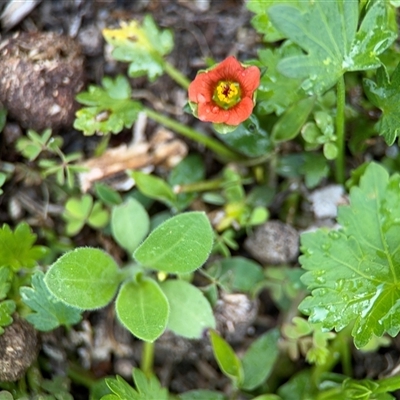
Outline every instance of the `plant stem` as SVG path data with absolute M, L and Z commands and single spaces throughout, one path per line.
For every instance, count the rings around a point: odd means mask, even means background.
M 141 369 L 145 374 L 148 377 L 152 374 L 153 370 L 154 354 L 155 346 L 154 342 L 148 342 L 144 341 L 143 344 L 142 352 L 141 365 Z
M 336 122 L 336 133 L 337 139 L 338 155 L 335 162 L 336 172 L 335 170 L 336 180 L 338 183 L 343 184 L 345 179 L 344 151 L 345 121 L 345 87 L 344 76 L 341 76 L 337 83 L 337 99 Z
M 190 82 L 190 80 L 178 70 L 171 64 L 168 62 L 164 60 L 163 64 L 164 70 L 173 80 L 185 89 L 188 89 Z
M 187 184 L 176 185 L 174 188 L 174 192 L 179 194 L 180 193 L 203 192 L 203 191 L 214 190 L 219 189 L 224 182 L 225 180 L 222 178 L 218 178 L 220 179 L 216 179 L 207 181 L 196 182 Z
M 193 140 L 204 145 L 205 146 L 216 153 L 217 155 L 226 160 L 231 161 L 238 161 L 243 157 L 225 147 L 222 143 L 195 130 L 179 122 L 157 112 L 151 109 L 145 107 L 142 111 L 146 112 L 147 116 L 157 122 L 171 129 L 185 137 Z
M 91 373 L 80 366 L 74 363 L 69 363 L 67 373 L 69 378 L 74 382 L 84 386 L 89 389 L 96 383 L 96 379 L 95 378 Z

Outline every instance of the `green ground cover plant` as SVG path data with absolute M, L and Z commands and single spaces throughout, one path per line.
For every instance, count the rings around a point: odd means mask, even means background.
M 398 374 L 356 378 L 352 364 L 352 353 L 374 351 L 392 345 L 400 330 L 400 174 L 399 151 L 400 55 L 398 45 L 398 1 L 266 1 L 250 0 L 245 4 L 254 15 L 251 23 L 262 39 L 257 59 L 239 60 L 232 56 L 220 62 L 213 60 L 191 80 L 180 72 L 168 58 L 175 44 L 172 30 L 159 28 L 149 14 L 141 21 L 122 22 L 119 28 L 103 29 L 104 40 L 111 46 L 113 59 L 127 65 L 127 75 L 104 76 L 100 85 L 92 84 L 76 98 L 82 106 L 77 112 L 74 127 L 87 137 L 95 135 L 103 136 L 96 150 L 99 154 L 108 146 L 111 136 L 132 128 L 141 114 L 203 148 L 220 167 L 211 177 L 203 156 L 194 150 L 166 174 L 127 169 L 126 175 L 135 181 L 135 188 L 125 193 L 98 182 L 89 193 L 81 193 L 75 182 L 84 169 L 82 152 L 63 153 L 63 140 L 49 130 L 39 133 L 31 130 L 16 142 L 16 152 L 33 166 L 29 179 L 47 182 L 51 195 L 63 202 L 62 233 L 42 228 L 40 246 L 33 230 L 26 221 L 12 227 L 5 223 L 0 230 L 0 336 L 19 314 L 37 330 L 45 333 L 61 326 L 67 330 L 80 322 L 87 311 L 99 310 L 113 302 L 115 319 L 136 338 L 144 342 L 140 367 L 133 369 L 131 383 L 118 376 L 81 379 L 72 367 L 68 378 L 89 388 L 91 399 L 146 399 L 209 400 L 240 399 L 273 400 L 396 399 L 400 390 L 400 378 Z M 167 330 L 184 339 L 208 340 L 218 369 L 229 381 L 228 391 L 199 389 L 177 394 L 162 385 L 154 370 L 155 343 Z M 266 291 L 280 316 L 272 328 L 258 334 L 241 352 L 218 329 L 214 310 L 222 294 L 242 293 L 255 302 Z M 301 256 L 291 265 L 263 265 L 250 258 L 240 245 L 254 230 L 273 216 L 304 229 L 300 239 Z M 133 97 L 132 80 L 144 77 L 153 83 L 166 74 L 189 94 L 185 111 L 200 120 L 212 135 L 159 111 Z M 314 227 L 300 215 L 308 192 L 329 182 L 342 185 L 348 194 L 347 203 L 339 206 L 335 227 Z M 36 362 L 19 382 L 0 382 L 0 399 L 27 398 L 70 398 L 68 380 L 47 380 Z M 123 256 L 119 264 L 105 248 L 74 242 L 82 231 L 100 234 L 115 242 Z M 21 166 L 0 171 L 0 191 L 16 176 Z M 380 143 L 386 150 L 376 156 L 368 150 L 372 143 Z M 273 205 L 280 193 L 288 193 L 277 212 Z M 362 92 L 356 103 L 349 101 L 352 90 Z M 6 121 L 6 110 L 0 110 L 0 132 Z M 379 116 L 370 119 L 371 109 Z M 206 211 L 197 211 L 199 202 Z

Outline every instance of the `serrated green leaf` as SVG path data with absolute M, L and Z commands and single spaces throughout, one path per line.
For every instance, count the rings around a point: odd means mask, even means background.
M 115 261 L 106 253 L 98 249 L 89 248 L 78 248 L 72 251 L 66 253 L 52 264 L 45 277 L 45 283 L 52 294 L 57 298 L 71 306 L 83 309 L 94 309 L 102 307 L 106 305 L 111 301 L 115 294 L 121 279 Z
M 222 372 L 231 379 L 235 381 L 239 388 L 243 380 L 243 370 L 241 362 L 230 345 L 214 330 L 210 330 L 210 337 L 214 355 L 218 364 Z
M 0 335 L 4 333 L 4 329 L 3 328 L 8 326 L 9 325 L 13 322 L 12 314 L 14 313 L 16 309 L 16 305 L 14 301 L 12 300 L 5 300 L 1 302 L 0 303 Z
M 288 57 L 280 62 L 278 68 L 286 76 L 304 79 L 303 88 L 313 93 L 321 93 L 331 88 L 346 71 L 354 71 L 378 68 L 381 64 L 378 56 L 391 45 L 398 35 L 390 29 L 387 14 L 387 6 L 383 0 L 372 2 L 357 32 L 358 20 L 358 2 L 340 0 L 327 2 L 309 1 L 306 11 L 291 5 L 274 5 L 268 9 L 268 14 L 273 25 L 288 38 L 302 48 L 308 55 Z
M 4 224 L 0 230 L 0 246 L 1 250 L 0 255 L 0 267 L 5 266 L 10 266 L 15 272 L 20 268 L 29 267 L 33 267 L 39 259 L 45 256 L 48 250 L 43 246 L 34 246 L 36 239 L 36 235 L 33 234 L 28 224 L 23 222 L 17 225 L 13 232 L 7 224 Z
M 113 208 L 112 212 L 111 223 L 112 235 L 119 245 L 130 253 L 134 251 L 146 236 L 149 230 L 150 222 L 148 214 L 142 205 L 135 199 L 132 198 L 122 204 Z
M 268 8 L 276 4 L 295 4 L 300 7 L 301 5 L 301 1 L 293 0 L 289 1 L 279 0 L 259 1 L 261 0 L 250 0 L 246 2 L 247 8 L 251 11 L 258 15 L 252 18 L 251 23 L 253 26 L 259 33 L 264 34 L 264 41 L 269 42 L 273 42 L 281 40 L 284 38 L 284 35 L 276 29 L 269 19 L 267 12 Z
M 106 383 L 109 388 L 115 395 L 107 395 L 102 397 L 101 400 L 109 399 L 109 400 L 113 399 L 118 400 L 118 399 L 123 400 L 129 399 L 136 400 L 142 400 L 137 391 L 132 388 L 123 378 L 117 375 L 116 378 L 105 378 Z
M 148 377 L 138 368 L 134 368 L 133 373 L 133 378 L 136 387 L 138 391 L 143 397 L 143 399 L 147 399 L 168 400 L 168 393 L 167 389 L 161 387 L 160 383 L 156 377 L 156 376 L 152 375 Z
M 400 214 L 398 205 L 400 201 L 400 175 L 395 175 L 390 178 L 384 168 L 372 162 L 366 169 L 358 187 L 352 187 L 350 195 L 350 206 L 339 207 L 338 221 L 342 228 L 336 231 L 319 230 L 315 232 L 303 234 L 301 240 L 304 255 L 299 258 L 302 266 L 307 272 L 303 275 L 302 280 L 312 292 L 300 305 L 301 311 L 310 316 L 309 321 L 315 323 L 320 322 L 324 328 L 340 330 L 354 322 L 352 333 L 357 348 L 365 346 L 374 335 L 381 337 L 385 332 L 394 337 L 400 330 L 400 272 L 398 268 L 400 257 L 400 249 L 398 245 Z
M 77 111 L 76 116 L 77 117 L 74 123 L 74 128 L 81 130 L 86 135 L 92 135 L 95 133 L 101 133 L 106 134 L 111 132 L 115 134 L 120 132 L 122 129 L 131 127 L 135 121 L 142 107 L 140 103 L 135 101 L 131 100 L 131 90 L 128 79 L 120 75 L 113 80 L 108 77 L 103 78 L 102 83 L 103 87 L 93 85 L 89 86 L 88 91 L 79 93 L 76 98 L 78 102 L 87 106 Z
M 199 268 L 207 259 L 211 251 L 213 243 L 213 232 L 209 221 L 205 214 L 201 212 L 187 212 L 171 218 L 156 228 L 136 250 L 133 257 L 144 266 L 169 273 L 189 273 Z
M 125 327 L 135 336 L 145 341 L 152 342 L 158 338 L 164 331 L 168 322 L 169 310 L 168 300 L 159 286 L 153 279 L 147 278 L 142 278 L 137 282 L 127 282 L 122 285 L 116 300 L 116 309 L 118 318 Z
M 59 326 L 64 325 L 68 327 L 79 322 L 81 318 L 81 311 L 75 308 L 69 306 L 55 298 L 49 291 L 44 282 L 44 276 L 43 272 L 37 271 L 32 277 L 31 287 L 21 287 L 20 290 L 21 297 L 24 303 L 30 307 L 34 313 L 30 314 L 25 317 L 27 321 L 31 323 L 37 330 L 44 331 L 51 331 Z
M 384 136 L 386 142 L 389 146 L 393 144 L 395 140 L 399 135 L 400 131 L 400 117 L 398 111 L 400 104 L 400 93 L 398 89 L 400 84 L 400 65 L 399 63 L 389 80 L 385 70 L 383 67 L 378 70 L 376 82 L 368 79 L 364 79 L 364 87 L 368 98 L 374 105 L 382 110 L 382 114 L 378 122 L 375 126 L 380 135 Z
M 147 75 L 150 81 L 154 81 L 159 76 L 163 73 L 164 63 L 162 57 L 170 52 L 173 47 L 173 38 L 172 33 L 168 30 L 160 31 L 150 15 L 146 15 L 141 26 L 137 21 L 121 24 L 121 28 L 115 29 L 104 29 L 103 32 L 104 39 L 114 47 L 112 54 L 115 59 L 121 61 L 130 62 L 128 69 L 129 76 L 136 77 Z
M 191 284 L 182 280 L 168 280 L 160 284 L 160 286 L 167 298 L 170 306 L 170 313 L 167 327 L 175 333 L 186 338 L 196 339 L 200 339 L 207 328 L 215 328 L 215 319 L 210 304 L 201 291 Z
M 280 337 L 279 330 L 274 329 L 259 337 L 252 343 L 242 359 L 242 363 L 244 374 L 244 379 L 240 386 L 243 389 L 248 390 L 252 390 L 261 385 L 269 376 L 278 357 L 279 353 L 278 341 Z
M 280 73 L 277 67 L 280 60 L 290 56 L 300 55 L 301 51 L 297 46 L 284 44 L 278 48 L 272 49 L 263 49 L 258 52 L 258 56 L 260 61 L 256 64 L 261 68 L 267 68 L 267 72 L 261 76 L 260 86 L 257 91 L 257 110 L 259 114 L 269 114 L 274 113 L 279 116 L 291 105 L 298 102 L 305 94 L 301 87 L 301 79 L 289 78 Z

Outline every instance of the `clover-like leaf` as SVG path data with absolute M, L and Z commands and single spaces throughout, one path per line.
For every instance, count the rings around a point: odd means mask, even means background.
M 173 38 L 172 33 L 168 30 L 159 30 L 151 16 L 146 15 L 141 25 L 136 21 L 132 21 L 127 24 L 121 22 L 121 27 L 117 29 L 104 29 L 103 32 L 104 39 L 114 47 L 112 54 L 115 59 L 121 61 L 130 62 L 128 72 L 131 77 L 137 77 L 147 75 L 150 80 L 154 80 L 163 73 L 164 65 L 162 57 L 170 52 L 173 47 Z
M 399 90 L 400 80 L 400 64 L 398 64 L 389 81 L 389 79 L 385 70 L 383 67 L 378 70 L 375 82 L 369 79 L 364 79 L 364 87 L 368 98 L 372 104 L 381 109 L 382 114 L 378 122 L 375 126 L 380 135 L 384 136 L 385 140 L 388 145 L 392 145 L 400 132 L 400 116 L 398 111 L 400 106 L 400 94 Z
M 24 223 L 20 223 L 13 232 L 9 226 L 5 223 L 0 230 L 0 267 L 5 266 L 9 266 L 15 271 L 22 267 L 33 267 L 39 259 L 45 256 L 47 252 L 47 248 L 43 246 L 35 246 L 36 236 L 31 230 L 28 224 Z
M 128 79 L 119 74 L 114 80 L 108 77 L 104 77 L 102 81 L 103 87 L 93 85 L 89 86 L 88 91 L 79 93 L 76 98 L 78 102 L 87 106 L 77 111 L 77 118 L 74 123 L 75 128 L 83 131 L 84 135 L 92 135 L 95 133 L 107 134 L 111 132 L 115 134 L 120 132 L 124 128 L 130 128 L 134 123 L 141 108 L 141 103 L 131 100 L 131 89 Z
M 381 0 L 371 3 L 358 30 L 359 19 L 358 10 L 359 2 L 339 0 L 325 2 L 317 1 L 309 3 L 305 11 L 295 6 L 282 4 L 274 5 L 268 9 L 269 18 L 276 28 L 305 51 L 308 55 L 293 56 L 286 58 L 279 63 L 278 68 L 283 74 L 291 77 L 304 79 L 303 88 L 313 93 L 321 93 L 333 86 L 346 71 L 354 71 L 378 68 L 381 64 L 378 56 L 391 45 L 398 35 L 390 28 L 387 16 L 387 3 Z
M 75 308 L 69 306 L 55 298 L 49 291 L 44 282 L 44 273 L 39 271 L 32 276 L 32 287 L 21 287 L 20 291 L 23 302 L 31 308 L 34 312 L 26 316 L 26 319 L 40 331 L 49 331 L 56 328 L 61 325 L 70 326 L 79 322 L 81 318 L 81 311 Z
M 400 330 L 400 248 L 399 244 L 400 228 L 400 176 L 396 174 L 389 178 L 385 169 L 377 164 L 370 163 L 360 181 L 360 186 L 351 189 L 349 206 L 340 207 L 338 213 L 338 221 L 342 228 L 336 231 L 319 230 L 303 234 L 301 239 L 303 255 L 299 258 L 302 266 L 307 272 L 303 275 L 302 280 L 312 292 L 300 305 L 300 310 L 309 316 L 310 323 L 320 322 L 324 328 L 340 330 L 354 322 L 352 333 L 356 347 L 364 347 L 374 335 L 381 336 L 386 333 L 394 337 Z

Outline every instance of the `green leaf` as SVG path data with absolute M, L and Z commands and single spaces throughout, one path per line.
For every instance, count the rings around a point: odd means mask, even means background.
M 182 280 L 167 280 L 160 285 L 169 302 L 170 308 L 170 313 L 167 327 L 178 335 L 188 338 L 200 339 L 207 328 L 215 328 L 215 319 L 210 304 L 201 291 L 191 284 Z
M 304 163 L 301 168 L 301 172 L 305 175 L 305 183 L 307 188 L 311 189 L 315 187 L 320 183 L 322 179 L 327 177 L 329 173 L 329 167 L 327 163 L 326 158 L 322 155 L 318 153 L 304 153 Z
M 168 300 L 159 286 L 153 279 L 147 278 L 142 278 L 137 282 L 126 282 L 121 288 L 116 300 L 116 309 L 118 318 L 125 327 L 134 335 L 140 339 L 151 342 L 157 339 L 164 331 L 168 322 L 169 310 Z
M 240 386 L 243 380 L 243 370 L 241 362 L 230 345 L 214 330 L 210 330 L 210 337 L 214 355 L 219 366 L 221 370 L 226 376 L 235 381 L 238 386 Z
M 164 65 L 163 56 L 169 53 L 173 47 L 173 38 L 172 33 L 168 30 L 160 31 L 150 15 L 146 15 L 141 26 L 136 21 L 132 21 L 127 24 L 123 23 L 119 29 L 103 29 L 103 35 L 106 41 L 111 44 L 114 48 L 112 55 L 116 60 L 130 62 L 128 70 L 129 76 L 134 77 L 138 77 L 147 75 L 150 81 L 154 81 L 159 76 L 163 73 Z
M 104 228 L 108 223 L 109 221 L 109 214 L 108 210 L 105 209 L 100 201 L 96 201 L 94 204 L 87 221 L 88 225 L 96 229 Z
M 301 100 L 287 109 L 280 118 L 275 124 L 272 131 L 271 136 L 272 140 L 276 143 L 293 139 L 296 137 L 305 123 L 314 106 L 315 101 L 315 97 L 309 97 Z
M 138 246 L 148 233 L 150 224 L 149 216 L 144 208 L 137 200 L 130 198 L 124 203 L 113 208 L 112 212 L 111 223 L 112 234 L 117 243 L 131 254 Z
M 223 393 L 213 391 L 209 390 L 192 390 L 178 395 L 178 399 L 181 400 L 226 400 L 226 398 Z
M 131 88 L 128 80 L 124 76 L 120 75 L 113 80 L 108 77 L 104 77 L 102 81 L 103 88 L 98 86 L 90 85 L 88 91 L 79 93 L 76 98 L 78 102 L 87 106 L 77 111 L 76 115 L 77 117 L 74 123 L 74 128 L 83 131 L 84 135 L 92 135 L 96 133 L 106 134 L 111 132 L 118 133 L 125 128 L 130 128 L 136 120 L 138 114 L 142 108 L 141 103 L 131 100 Z
M 4 299 L 7 295 L 11 286 L 10 280 L 11 276 L 9 267 L 0 267 L 0 300 Z
M 81 318 L 81 314 L 80 310 L 73 308 L 58 300 L 50 293 L 44 282 L 44 276 L 43 272 L 37 271 L 32 277 L 31 287 L 21 287 L 20 290 L 21 297 L 24 303 L 32 309 L 34 313 L 30 314 L 25 317 L 27 321 L 31 323 L 37 330 L 44 331 L 51 331 L 59 326 L 64 325 L 68 327 L 79 322 Z
M 396 174 L 389 178 L 384 168 L 372 162 L 366 169 L 358 187 L 352 187 L 350 194 L 350 206 L 339 207 L 338 221 L 342 229 L 330 232 L 322 228 L 315 232 L 303 234 L 301 238 L 303 256 L 299 257 L 302 266 L 307 272 L 303 275 L 302 280 L 312 292 L 300 305 L 300 310 L 308 316 L 311 323 L 321 322 L 323 328 L 338 331 L 350 324 L 354 324 L 352 332 L 356 347 L 364 347 L 374 335 L 379 337 L 386 333 L 394 337 L 400 330 L 400 274 L 399 270 L 400 250 L 398 245 L 400 213 L 398 205 L 400 201 L 400 176 Z
M 6 123 L 7 112 L 6 109 L 2 108 L 0 108 L 0 133 L 2 132 L 4 127 Z
M 169 273 L 189 273 L 201 267 L 208 257 L 211 251 L 213 243 L 213 232 L 209 221 L 204 212 L 188 212 L 176 216 L 169 219 L 156 228 L 136 250 L 133 257 L 144 266 Z
M 249 292 L 254 288 L 256 284 L 263 280 L 264 276 L 262 268 L 258 263 L 243 257 L 232 257 L 228 258 L 225 258 L 218 261 L 214 264 L 215 272 L 219 281 L 227 288 L 232 291 Z
M 268 14 L 273 25 L 290 40 L 302 48 L 308 55 L 288 57 L 280 62 L 278 67 L 281 72 L 289 77 L 304 79 L 303 88 L 312 93 L 322 93 L 332 87 L 346 71 L 356 71 L 377 68 L 381 65 L 378 56 L 391 45 L 397 37 L 397 33 L 391 30 L 387 16 L 387 6 L 383 0 L 379 0 L 371 3 L 357 33 L 359 2 L 342 0 L 325 2 L 309 2 L 306 9 L 301 9 L 293 5 L 274 5 L 268 9 Z
M 138 171 L 132 171 L 131 175 L 140 191 L 147 196 L 153 199 L 159 200 L 168 206 L 173 207 L 175 206 L 177 199 L 175 194 L 172 189 L 165 181 L 158 177 L 154 176 Z
M 152 399 L 163 400 L 168 400 L 168 393 L 167 389 L 161 387 L 160 383 L 154 375 L 147 377 L 140 369 L 136 368 L 133 371 L 133 379 L 137 390 L 133 389 L 124 379 L 119 376 L 115 378 L 106 378 L 107 385 L 114 394 L 115 392 L 115 396 L 111 395 L 104 396 L 100 399 L 140 400 L 148 400 Z
M 305 369 L 294 375 L 290 378 L 290 380 L 280 387 L 277 392 L 280 397 L 284 400 L 294 400 L 315 399 L 315 386 L 312 379 L 311 373 L 311 369 Z M 342 396 L 339 398 L 345 400 Z M 340 400 L 337 397 L 335 400 Z
M 383 67 L 378 70 L 376 78 L 376 82 L 368 79 L 364 79 L 364 87 L 368 98 L 374 105 L 382 110 L 382 114 L 378 122 L 375 126 L 380 135 L 384 136 L 386 142 L 389 146 L 393 144 L 395 140 L 399 135 L 400 131 L 400 117 L 398 111 L 400 104 L 400 94 L 398 89 L 400 84 L 400 62 L 389 80 L 385 70 Z
M 0 303 L 0 335 L 4 333 L 4 329 L 3 328 L 9 325 L 13 322 L 12 314 L 14 313 L 16 309 L 16 305 L 14 301 L 12 300 L 5 300 L 1 302 Z
M 18 224 L 13 233 L 8 224 L 4 224 L 0 230 L 0 246 L 1 250 L 0 255 L 0 267 L 5 266 L 10 266 L 14 271 L 18 271 L 21 268 L 35 266 L 37 261 L 42 258 L 47 254 L 47 248 L 43 246 L 34 246 L 37 236 L 33 234 L 28 224 L 24 222 Z
M 121 279 L 115 261 L 106 253 L 98 249 L 89 248 L 78 248 L 63 255 L 50 267 L 45 277 L 45 283 L 52 294 L 57 298 L 71 306 L 83 309 L 94 309 L 102 307 L 106 305 L 111 301 L 115 294 Z
M 273 113 L 280 115 L 291 105 L 297 103 L 301 98 L 305 97 L 305 93 L 301 88 L 301 80 L 287 77 L 280 73 L 277 67 L 280 60 L 286 57 L 302 54 L 301 50 L 296 46 L 292 44 L 284 44 L 276 49 L 263 49 L 258 52 L 259 63 L 256 63 L 260 68 L 267 67 L 267 72 L 261 76 L 260 86 L 257 91 L 257 111 L 260 115 Z
M 122 199 L 120 195 L 117 191 L 113 189 L 109 186 L 105 184 L 100 182 L 96 182 L 94 186 L 96 194 L 101 201 L 105 204 L 109 206 L 113 206 L 118 205 L 122 203 Z
M 260 127 L 259 121 L 255 115 L 251 115 L 249 118 L 228 134 L 223 134 L 217 133 L 218 138 L 236 151 L 248 157 L 258 157 L 270 153 L 272 150 L 272 144 L 268 133 Z
M 183 159 L 180 163 L 173 168 L 170 174 L 168 181 L 171 187 L 178 185 L 194 183 L 203 180 L 205 177 L 205 167 L 203 158 L 197 154 L 191 154 Z M 183 210 L 189 206 L 193 200 L 197 197 L 197 193 L 181 193 L 177 195 L 176 205 L 179 210 Z
M 245 390 L 252 390 L 259 386 L 268 378 L 279 355 L 278 341 L 280 337 L 279 330 L 274 329 L 261 336 L 254 341 L 249 348 L 242 359 L 242 363 L 244 374 L 244 379 L 240 387 Z

